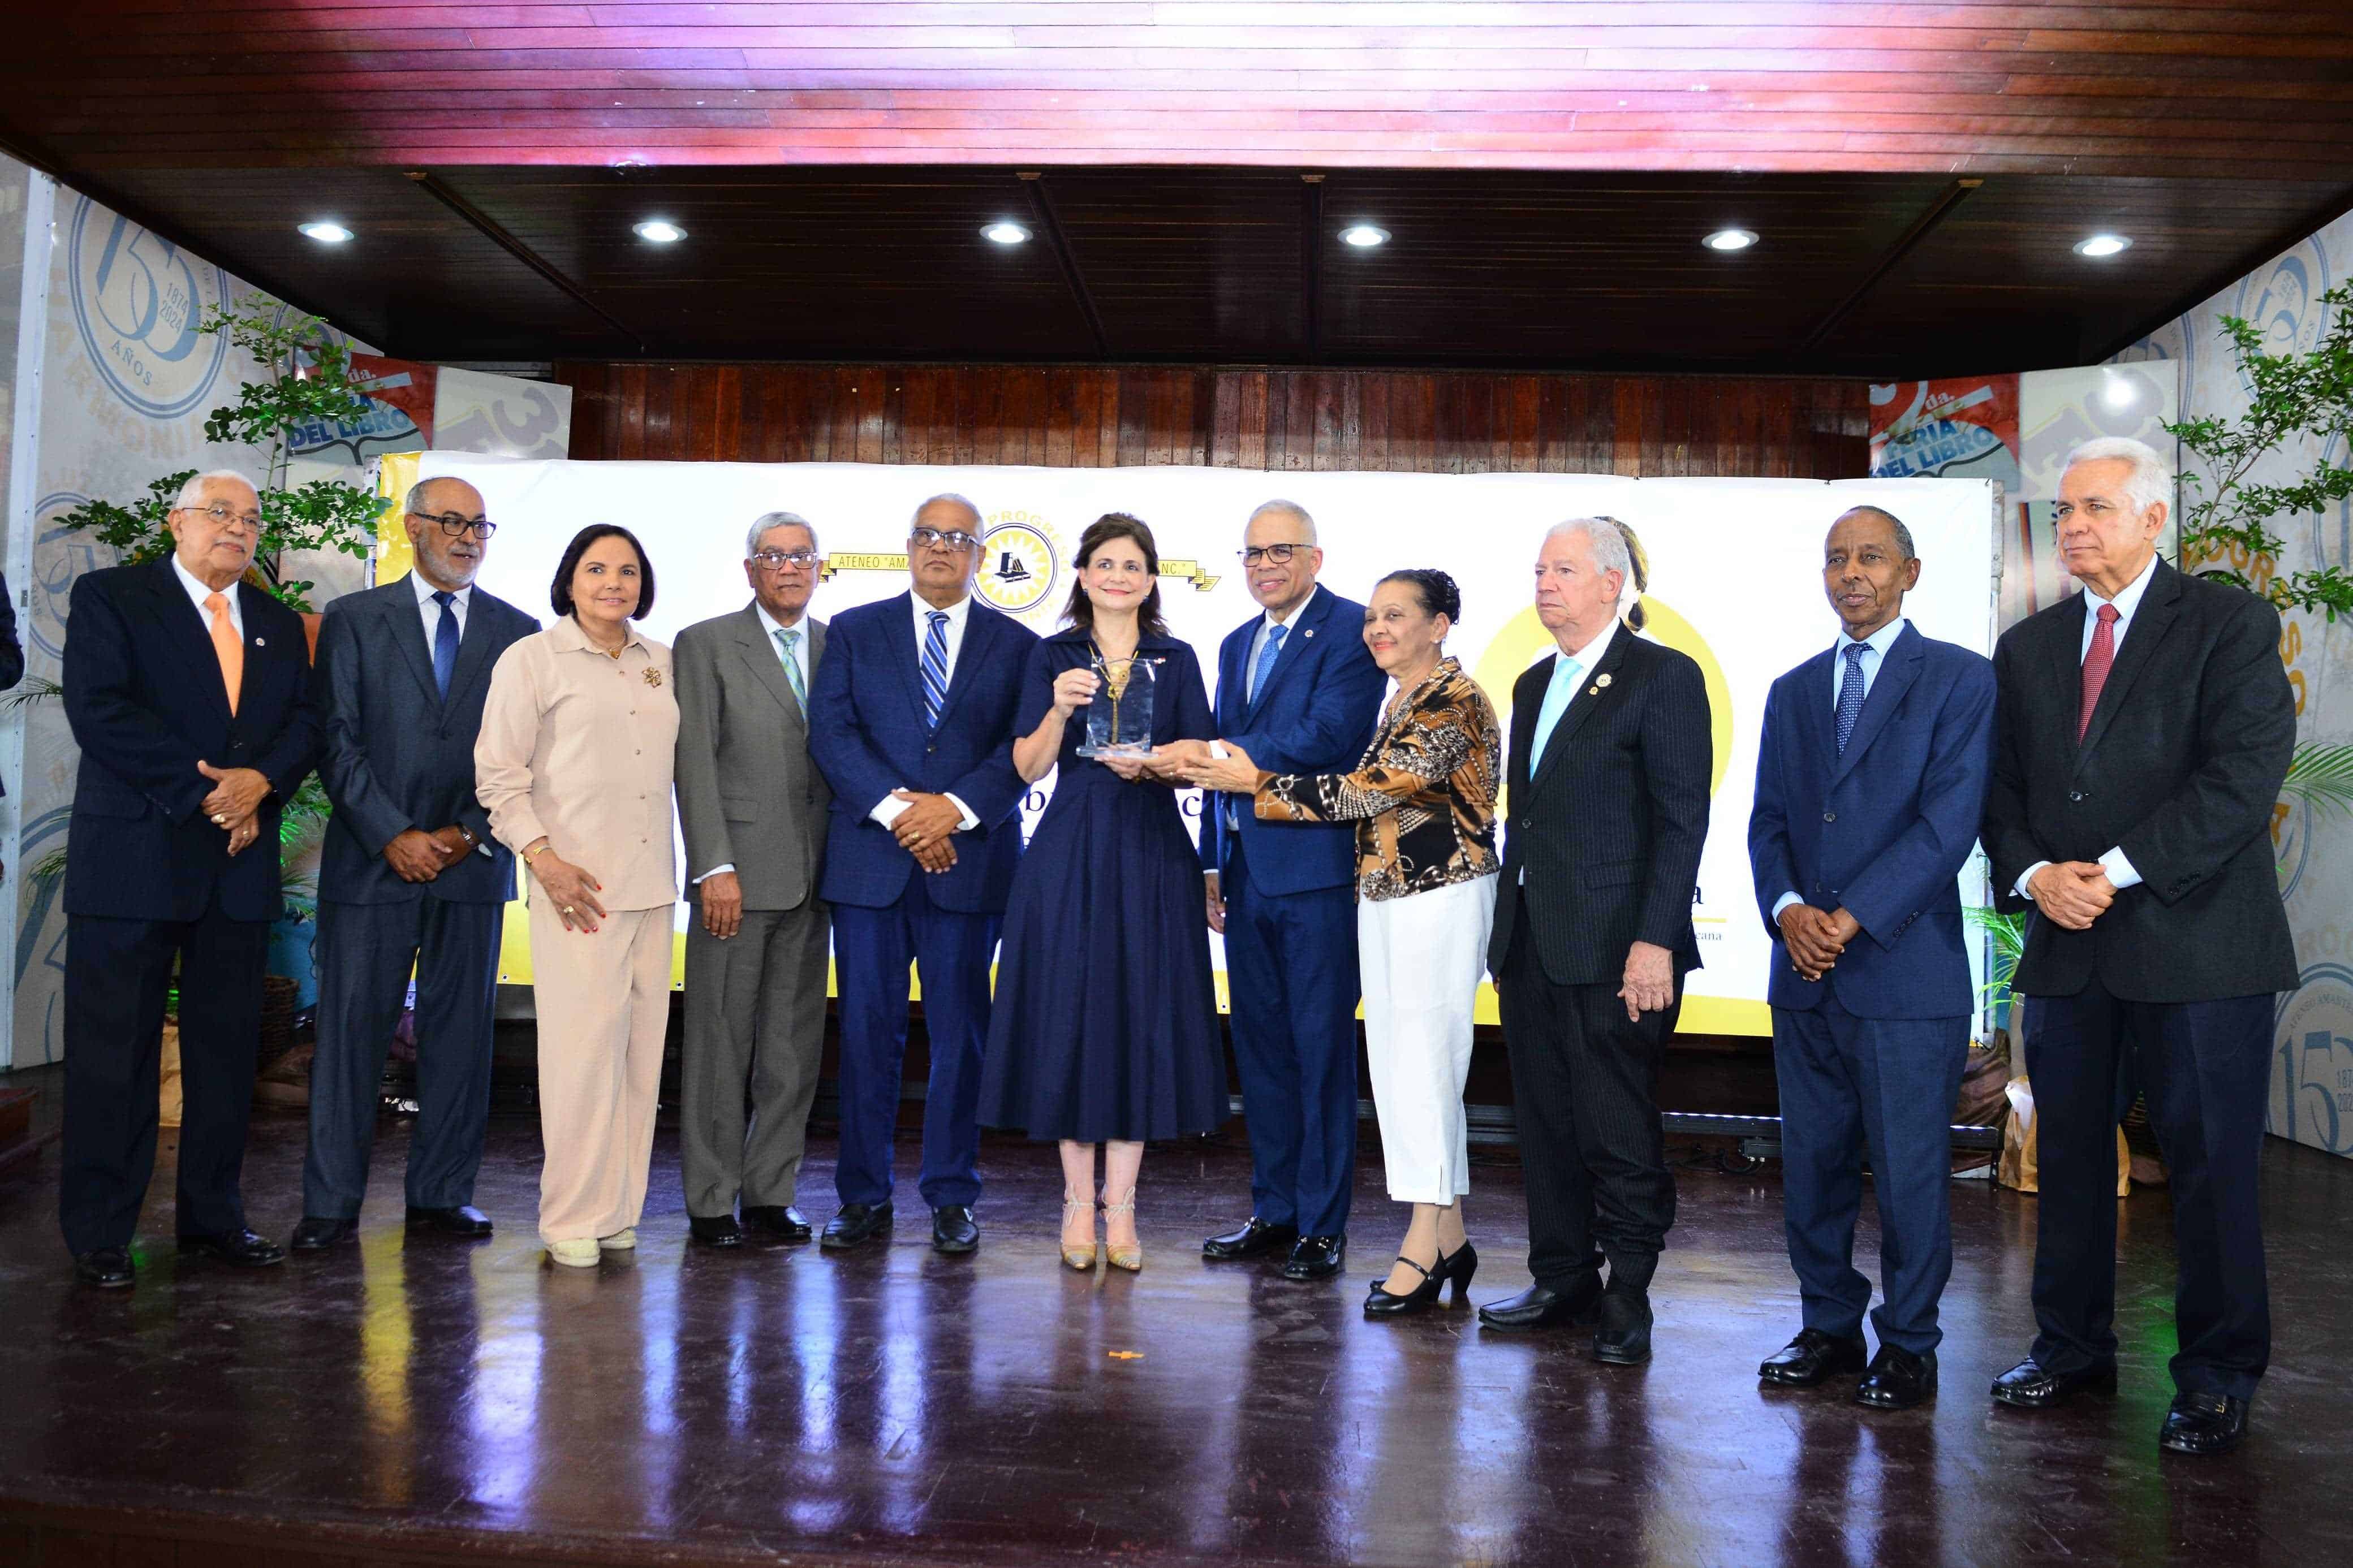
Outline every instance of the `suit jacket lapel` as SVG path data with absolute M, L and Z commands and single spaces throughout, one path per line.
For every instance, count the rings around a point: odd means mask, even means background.
M 1330 613 L 1333 596 L 1318 584 L 1308 602 L 1289 625 L 1273 664 L 1257 691 L 1250 695 L 1244 717 L 1245 723 L 1265 701 L 1271 691 L 1303 657 L 1300 647 L 1314 636 Z M 1250 658 L 1246 645 L 1244 657 L 1246 665 Z
M 224 724 L 231 720 L 227 690 L 204 612 L 198 610 L 184 590 L 168 555 L 155 563 L 155 572 L 148 580 L 148 590 L 154 599 L 153 610 L 167 637 L 181 647 L 183 660 L 198 672 L 195 681 Z
M 1916 679 L 1925 662 L 1924 640 L 1914 627 L 1907 626 L 1883 657 L 1883 665 L 1870 684 L 1870 691 L 1844 753 L 1836 756 L 1831 773 L 1832 784 L 1840 781 L 1858 762 Z M 1831 735 L 1835 752 L 1835 729 Z
M 1837 761 L 1833 710 L 1821 700 L 1830 688 L 1838 656 L 1834 647 L 1800 667 L 1796 687 L 1801 694 L 1791 721 L 1798 728 L 1791 742 L 1798 748 L 1797 754 L 1828 772 Z
M 747 606 L 736 618 L 733 629 L 741 654 L 768 693 L 779 703 L 792 721 L 806 729 L 807 716 L 794 696 L 783 663 L 782 650 L 760 620 L 756 607 Z M 812 666 L 814 669 L 814 642 L 811 638 Z
M 2159 559 L 2149 570 L 2158 574 L 2150 581 L 2126 630 L 2077 752 L 2076 762 L 2079 768 L 2098 744 L 2137 679 L 2150 663 L 2160 641 L 2178 616 L 2180 589 L 2178 574 Z
M 943 702 L 939 723 L 944 729 L 961 700 L 979 678 L 977 672 L 996 638 L 997 613 L 986 606 L 976 596 L 967 599 L 966 624 L 950 676 L 950 685 Z
M 1549 736 L 1543 757 L 1539 758 L 1533 783 L 1540 783 L 1566 753 L 1576 734 L 1607 698 L 1608 688 L 1600 684 L 1605 677 L 1614 678 L 1625 654 L 1627 644 L 1636 634 L 1622 624 L 1614 631 L 1608 647 L 1595 669 L 1580 672 L 1580 687 Z
M 376 599 L 385 618 L 387 633 L 417 683 L 425 701 L 438 710 L 444 702 L 435 680 L 413 581 L 406 576 L 383 588 Z M 468 624 L 480 626 L 480 605 L 469 605 Z M 461 637 L 459 658 L 462 666 L 467 638 Z M 456 690 L 456 678 L 453 673 L 452 692 Z
M 1221 733 L 1240 732 L 1247 718 L 1243 672 L 1255 635 L 1255 621 L 1231 634 L 1221 648 L 1217 700 L 1217 727 Z
M 2043 669 L 2043 689 L 2048 691 L 2064 726 L 2073 730 L 2079 716 L 2082 654 L 2082 630 L 2089 596 L 2079 590 L 2069 599 L 2067 612 L 2052 616 L 2039 655 Z
M 470 594 L 447 702 L 452 706 L 460 702 L 477 681 L 486 679 L 494 660 L 493 625 L 501 612 L 511 607 L 476 586 Z M 419 619 L 410 627 L 412 643 L 421 642 L 423 622 Z
M 922 646 L 915 630 L 915 611 L 918 606 L 927 609 L 911 592 L 891 602 L 899 607 L 891 635 L 893 643 L 902 652 L 896 662 L 907 688 L 913 715 L 919 726 L 923 724 L 925 708 L 921 670 Z

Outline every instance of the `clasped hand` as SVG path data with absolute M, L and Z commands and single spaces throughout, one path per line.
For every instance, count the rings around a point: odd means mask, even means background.
M 1227 753 L 1222 759 L 1212 754 L 1208 742 L 1181 741 L 1155 749 L 1152 759 L 1156 767 L 1194 785 L 1215 791 L 1248 795 L 1257 791 L 1260 770 L 1244 748 L 1230 740 L 1218 742 Z
M 200 773 L 216 784 L 200 804 L 200 809 L 213 824 L 227 832 L 229 854 L 236 855 L 250 845 L 259 835 L 258 807 L 271 790 L 268 778 L 257 770 L 246 768 L 217 769 L 201 759 L 196 765 Z
M 948 870 L 956 863 L 957 854 L 952 838 L 964 820 L 964 812 L 944 795 L 898 789 L 892 797 L 911 803 L 892 822 L 892 830 L 897 842 L 928 872 L 936 874 Z
M 1830 912 L 1800 902 L 1786 906 L 1777 919 L 1794 967 L 1808 981 L 1819 981 L 1835 963 L 1848 943 L 1861 931 L 1859 921 L 1844 908 Z
M 386 844 L 382 853 L 385 860 L 403 880 L 413 884 L 430 882 L 468 852 L 462 830 L 453 826 L 430 833 L 416 828 L 406 829 Z
M 2028 885 L 2040 912 L 2065 930 L 2085 931 L 2114 901 L 2116 890 L 2103 868 L 2095 862 L 2054 862 L 2038 870 Z

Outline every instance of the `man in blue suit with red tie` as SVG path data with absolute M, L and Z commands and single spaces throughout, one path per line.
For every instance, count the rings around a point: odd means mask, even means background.
M 1300 1280 L 1326 1278 L 1342 1268 L 1353 1177 L 1357 1099 L 1355 1015 L 1360 994 L 1356 932 L 1354 830 L 1348 826 L 1261 823 L 1247 796 L 1207 795 L 1200 835 L 1209 924 L 1225 937 L 1232 1037 L 1253 1157 L 1252 1216 L 1243 1226 L 1204 1242 L 1204 1257 L 1226 1261 L 1285 1250 L 1284 1276 Z M 1312 517 L 1293 502 L 1271 500 L 1251 513 L 1241 554 L 1248 588 L 1263 610 L 1222 642 L 1215 705 L 1219 735 L 1239 742 L 1261 767 L 1281 773 L 1343 773 L 1357 767 L 1377 723 L 1383 678 L 1362 641 L 1364 606 L 1316 584 L 1323 559 Z
M 1822 580 L 1843 630 L 1835 646 L 1779 678 L 1768 694 L 1748 834 L 1758 907 L 1775 938 L 1768 991 L 1781 1106 L 1787 1237 L 1803 1301 L 1800 1333 L 1758 1368 L 1765 1384 L 1804 1387 L 1860 1372 L 1855 1399 L 1870 1408 L 1907 1409 L 1936 1393 L 1938 1301 L 1951 1269 L 1949 1121 L 1966 1060 L 1974 1003 L 1957 879 L 1976 842 L 1993 764 L 1995 684 L 1991 664 L 1978 653 L 1923 637 L 1902 615 L 1902 602 L 1922 570 L 1908 529 L 1886 510 L 1859 506 L 1838 518 L 1826 542 Z M 1867 1359 L 1862 1325 L 1872 1284 L 1851 1262 L 1866 1155 L 1881 1215 L 1882 1305 L 1873 1315 L 1880 1350 Z
M 830 906 L 840 1005 L 839 1211 L 824 1228 L 819 1245 L 838 1251 L 887 1233 L 892 1226 L 892 1147 L 907 1029 L 911 960 L 920 974 L 930 1056 L 919 1191 L 933 1212 L 933 1247 L 943 1253 L 968 1253 L 977 1246 L 977 1096 L 990 1009 L 990 964 L 1021 840 L 1018 810 L 1025 787 L 1011 761 L 1013 729 L 1022 672 L 1036 634 L 976 599 L 971 588 L 982 558 L 980 513 L 962 496 L 941 495 L 917 508 L 909 539 L 911 593 L 841 613 L 832 623 L 810 696 L 809 752 L 832 790 L 821 897 Z

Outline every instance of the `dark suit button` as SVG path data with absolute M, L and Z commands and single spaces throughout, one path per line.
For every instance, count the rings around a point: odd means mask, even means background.
M 927 753 L 936 753 L 936 744 L 927 745 Z
M 2081 802 L 2084 797 L 2083 793 L 2079 791 L 2070 791 L 2069 795 L 2070 802 Z
M 1533 825 L 1532 819 L 1526 818 L 1522 818 L 1517 826 L 1523 829 L 1527 829 L 1532 828 Z
M 1824 812 L 1822 820 L 1826 823 L 1833 823 L 1837 820 L 1835 812 Z

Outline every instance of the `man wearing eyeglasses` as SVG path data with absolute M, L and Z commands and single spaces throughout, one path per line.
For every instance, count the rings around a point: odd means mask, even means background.
M 69 921 L 63 1012 L 66 1081 L 59 1200 L 61 1228 L 85 1286 L 120 1289 L 134 1283 L 131 1247 L 156 1151 L 161 1032 L 175 962 L 185 1108 L 179 1140 L 175 1226 L 180 1251 L 245 1268 L 282 1263 L 284 1251 L 247 1227 L 239 1178 L 254 1079 L 269 929 L 283 909 L 276 841 L 280 808 L 311 770 L 321 740 L 301 620 L 262 589 L 241 581 L 263 539 L 258 489 L 238 473 L 216 471 L 188 479 L 167 516 L 174 546 L 168 557 L 84 574 L 73 585 L 63 667 L 64 709 L 80 752 L 64 894 Z
M 507 646 L 539 630 L 534 617 L 474 585 L 495 529 L 474 486 L 445 476 L 412 486 L 403 515 L 414 566 L 401 580 L 335 600 L 322 617 L 314 680 L 328 731 L 320 773 L 333 807 L 322 851 L 316 957 L 320 987 L 302 1217 L 290 1240 L 296 1251 L 326 1250 L 353 1238 L 365 1192 L 385 1058 L 415 972 L 417 1117 L 407 1153 L 405 1215 L 409 1227 L 467 1237 L 489 1236 L 492 1221 L 472 1204 L 490 1100 L 493 1009 L 504 904 L 513 894 L 512 856 L 495 839 L 475 790 L 474 748 L 491 669 Z
M 840 1003 L 839 1211 L 822 1233 L 826 1249 L 854 1247 L 892 1228 L 892 1148 L 908 1021 L 910 962 L 920 974 L 930 1059 L 919 1191 L 933 1213 L 933 1247 L 944 1253 L 968 1253 L 977 1246 L 977 1095 L 990 1008 L 990 962 L 1020 845 L 1018 808 L 1025 788 L 1010 755 L 1021 675 L 1036 635 L 971 595 L 983 553 L 981 515 L 967 499 L 942 494 L 917 508 L 908 539 L 911 593 L 841 613 L 829 626 L 828 653 L 813 678 L 810 751 L 833 792 L 820 894 L 831 910 Z
M 1360 992 L 1356 931 L 1356 849 L 1352 826 L 1261 822 L 1247 797 L 1214 794 L 1206 799 L 1200 835 L 1209 926 L 1224 934 L 1234 1048 L 1253 1159 L 1252 1216 L 1239 1228 L 1204 1241 L 1204 1257 L 1221 1261 L 1282 1253 L 1287 1279 L 1325 1279 L 1344 1267 L 1358 1105 L 1355 1016 Z M 1250 516 L 1240 553 L 1247 587 L 1263 611 L 1229 635 L 1221 647 L 1216 698 L 1218 734 L 1240 744 L 1261 768 L 1282 773 L 1344 773 L 1356 767 L 1375 729 L 1384 679 L 1361 638 L 1366 608 L 1316 583 L 1324 557 L 1312 517 L 1293 501 L 1268 500 Z
M 786 1244 L 809 1242 L 812 1229 L 794 1201 L 822 1055 L 830 918 L 818 892 L 829 790 L 809 756 L 811 680 L 825 658 L 827 626 L 808 614 L 820 558 L 813 525 L 791 511 L 768 511 L 750 525 L 744 569 L 754 598 L 744 608 L 683 628 L 672 648 L 680 715 L 675 780 L 695 912 L 687 935 L 681 1140 L 682 1173 L 691 1239 L 708 1247 L 739 1247 L 747 1230 Z

